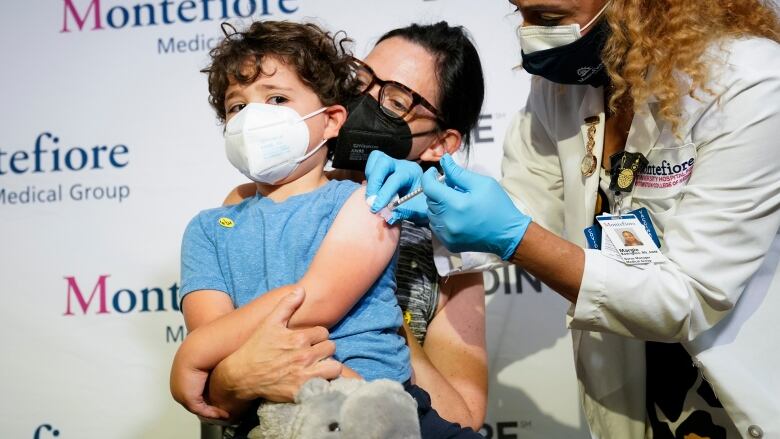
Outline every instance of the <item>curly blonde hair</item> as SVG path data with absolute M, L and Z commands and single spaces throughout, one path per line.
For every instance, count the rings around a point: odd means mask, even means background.
M 693 97 L 697 91 L 713 93 L 707 86 L 710 66 L 704 54 L 709 45 L 724 38 L 758 36 L 780 42 L 780 24 L 775 0 L 613 0 L 606 17 L 612 32 L 601 55 L 612 84 L 609 108 L 612 112 L 636 110 L 652 93 L 659 102 L 660 116 L 670 124 L 674 133 L 681 123 L 680 106 L 682 97 L 687 94 Z M 652 67 L 652 75 L 647 74 Z

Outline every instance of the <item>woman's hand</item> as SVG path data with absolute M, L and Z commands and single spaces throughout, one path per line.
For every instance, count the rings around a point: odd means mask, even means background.
M 471 172 L 457 165 L 449 154 L 445 154 L 440 162 L 446 177 L 445 182 L 438 182 L 436 171 L 429 169 L 422 178 L 421 183 L 427 199 L 428 215 L 431 230 L 448 249 L 453 252 L 474 251 L 494 253 L 506 260 L 510 260 L 532 219 L 520 212 L 498 182 L 492 178 Z
M 259 398 L 280 402 L 288 402 L 293 400 L 301 385 L 312 377 L 331 379 L 338 377 L 342 371 L 342 364 L 329 358 L 335 353 L 335 344 L 328 339 L 329 332 L 324 327 L 317 327 L 295 330 L 286 327 L 292 315 L 304 301 L 304 292 L 299 289 L 288 295 L 277 305 L 243 345 L 232 354 L 224 359 L 212 372 L 209 384 L 209 399 L 213 405 L 223 408 L 234 416 L 241 412 L 250 401 Z

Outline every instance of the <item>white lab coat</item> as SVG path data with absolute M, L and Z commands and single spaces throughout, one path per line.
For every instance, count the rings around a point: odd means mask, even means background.
M 682 343 L 744 437 L 780 438 L 780 254 L 780 44 L 755 38 L 727 42 L 713 47 L 707 54 L 717 58 L 709 86 L 715 94 L 683 99 L 683 121 L 677 138 L 657 115 L 657 104 L 651 101 L 633 120 L 625 150 L 643 153 L 654 167 L 651 175 L 623 203 L 631 209 L 647 207 L 659 233 L 666 262 L 643 268 L 624 265 L 593 250 L 586 250 L 584 274 L 577 302 L 570 311 L 575 361 L 584 412 L 594 437 L 623 439 L 646 437 L 645 415 L 645 340 Z M 589 86 L 562 86 L 534 77 L 527 106 L 515 117 L 505 140 L 502 184 L 517 204 L 539 224 L 585 248 L 584 229 L 592 224 L 600 173 L 584 178 L 580 170 L 587 137 L 586 117 L 600 117 L 594 154 L 601 158 L 604 120 L 603 91 Z M 693 160 L 692 170 L 680 165 Z

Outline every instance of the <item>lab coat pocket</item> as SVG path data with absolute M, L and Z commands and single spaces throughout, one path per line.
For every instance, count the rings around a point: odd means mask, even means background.
M 684 145 L 652 148 L 647 155 L 648 165 L 639 173 L 632 196 L 632 208 L 646 207 L 657 230 L 660 239 L 663 235 L 663 230 L 666 219 L 674 213 L 675 208 L 690 177 L 696 162 L 696 147 L 692 142 Z

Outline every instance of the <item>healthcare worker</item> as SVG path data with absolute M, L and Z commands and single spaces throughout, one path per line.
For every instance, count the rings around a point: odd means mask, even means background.
M 374 211 L 421 185 L 425 195 L 408 202 L 389 220 L 412 219 L 429 222 L 433 232 L 449 250 L 487 252 L 523 267 L 571 302 L 569 317 L 582 404 L 594 438 L 780 437 L 780 340 L 777 313 L 780 308 L 780 48 L 780 28 L 776 3 L 758 0 L 512 0 L 524 19 L 519 31 L 524 68 L 534 76 L 528 101 L 512 122 L 505 143 L 501 183 L 461 168 L 447 155 L 441 161 L 446 180 L 438 182 L 434 168 L 423 174 L 417 164 L 374 153 L 369 159 L 367 196 L 376 195 Z M 621 246 L 620 230 L 635 230 L 642 245 Z

